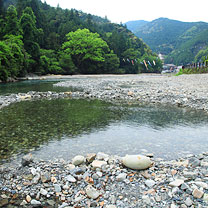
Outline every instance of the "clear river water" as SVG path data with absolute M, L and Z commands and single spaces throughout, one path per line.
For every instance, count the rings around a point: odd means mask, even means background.
M 70 159 L 74 156 L 80 154 L 84 155 L 88 153 L 101 151 L 110 154 L 116 154 L 122 156 L 126 154 L 140 154 L 153 153 L 155 157 L 159 157 L 167 159 L 177 158 L 189 154 L 197 154 L 208 150 L 208 115 L 202 111 L 198 111 L 187 109 L 161 105 L 153 106 L 131 104 L 112 104 L 98 100 L 70 99 L 54 99 L 48 100 L 25 101 L 13 104 L 0 110 L 0 163 L 7 161 L 16 157 L 18 158 L 30 151 L 36 158 L 46 160 L 58 158 Z M 68 91 L 77 89 L 62 88 L 52 87 L 58 80 L 45 80 L 41 81 L 27 81 L 0 85 L 0 95 L 6 95 L 12 93 L 35 91 Z

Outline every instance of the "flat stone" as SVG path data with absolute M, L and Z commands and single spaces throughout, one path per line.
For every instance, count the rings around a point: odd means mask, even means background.
M 69 175 L 66 177 L 67 182 L 68 181 L 74 183 L 77 181 L 73 176 Z
M 98 160 L 94 160 L 92 163 L 92 167 L 95 168 L 100 168 L 104 165 L 107 165 L 107 162 Z
M 10 201 L 6 198 L 2 199 L 0 199 L 0 207 L 2 207 L 8 204 L 9 202 Z
M 40 194 L 44 195 L 45 197 L 48 193 L 48 191 L 42 188 L 40 190 Z
M 126 173 L 120 173 L 116 178 L 118 182 L 120 182 L 125 180 L 127 175 Z
M 106 208 L 117 208 L 117 206 L 115 205 L 106 205 Z
M 187 206 L 191 206 L 193 203 L 193 202 L 189 196 L 187 199 L 186 197 L 185 203 Z
M 106 154 L 102 152 L 98 152 L 96 156 L 96 159 L 99 160 L 104 160 L 109 158 L 109 155 Z
M 26 196 L 26 200 L 29 204 L 31 202 L 32 198 L 31 199 L 30 195 L 28 195 Z
M 144 156 L 140 155 L 126 155 L 126 156 L 122 158 L 122 161 L 123 165 L 129 168 L 137 170 L 142 170 L 146 169 L 150 167 L 152 163 L 149 157 Z
M 208 203 L 208 194 L 206 193 L 204 193 L 203 200 Z
M 151 180 L 146 180 L 145 183 L 145 185 L 149 187 L 150 188 L 151 188 L 155 185 L 155 181 Z
M 193 190 L 192 194 L 194 197 L 199 199 L 202 198 L 202 197 L 204 193 L 204 192 L 196 188 L 196 189 Z
M 41 202 L 34 199 L 31 200 L 31 205 L 41 205 Z
M 98 198 L 100 194 L 95 188 L 90 185 L 88 185 L 85 191 L 86 191 L 86 193 L 89 198 L 96 199 Z
M 169 186 L 173 187 L 177 187 L 181 186 L 184 182 L 185 181 L 181 179 L 177 179 L 169 183 Z
M 39 181 L 41 177 L 39 173 L 36 173 L 35 177 L 32 179 L 32 183 L 35 184 L 37 184 Z
M 205 189 L 208 189 L 208 184 L 203 182 L 195 182 L 196 185 Z
M 54 188 L 56 193 L 60 193 L 61 191 L 62 190 L 60 185 L 56 184 L 54 184 Z
M 84 163 L 85 158 L 83 157 L 85 156 L 78 155 L 76 156 L 72 159 L 72 164 L 76 166 L 80 165 L 80 164 Z

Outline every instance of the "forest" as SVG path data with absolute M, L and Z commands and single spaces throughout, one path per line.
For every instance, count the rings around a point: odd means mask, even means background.
M 148 72 L 159 72 L 161 68 L 162 64 L 155 53 L 140 39 L 138 38 L 122 24 L 115 24 L 110 22 L 107 18 L 103 18 L 72 9 L 63 9 L 58 6 L 54 8 L 39 0 L 0 0 L 0 81 L 6 81 L 10 78 L 22 77 L 31 74 L 43 75 L 48 74 L 65 74 L 69 75 L 78 74 L 85 74 L 112 73 L 116 74 Z

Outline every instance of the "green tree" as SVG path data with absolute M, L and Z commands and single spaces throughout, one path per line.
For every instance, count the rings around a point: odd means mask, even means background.
M 105 60 L 105 54 L 109 52 L 109 48 L 106 42 L 100 38 L 99 34 L 90 32 L 88 29 L 78 29 L 77 31 L 68 33 L 67 36 L 68 41 L 64 43 L 62 47 L 65 53 L 71 56 L 74 63 L 80 73 L 92 73 L 96 73 L 96 71 L 94 72 L 90 69 L 89 65 L 93 66 L 94 67 L 97 63 L 106 61 Z M 88 64 L 88 68 L 84 68 L 87 66 Z
M 8 77 L 14 77 L 20 74 L 24 67 L 24 51 L 22 39 L 22 36 L 6 35 L 8 36 L 5 36 L 3 41 L 0 41 L 0 80 L 6 81 Z
M 4 33 L 8 35 L 10 34 L 13 35 L 21 35 L 21 31 L 18 19 L 17 14 L 16 8 L 12 5 L 10 5 L 7 10 L 5 20 L 6 18 L 5 25 Z
M 207 60 L 208 54 L 208 48 L 207 48 L 203 50 L 200 50 L 195 57 L 194 61 L 197 62 L 199 62 Z

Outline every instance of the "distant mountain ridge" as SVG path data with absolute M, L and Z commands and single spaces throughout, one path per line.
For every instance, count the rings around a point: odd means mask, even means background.
M 149 45 L 152 50 L 157 53 L 161 53 L 167 56 L 165 61 L 170 63 L 171 62 L 177 64 L 185 64 L 193 61 L 194 58 L 198 51 L 202 49 L 207 47 L 208 43 L 208 23 L 202 22 L 183 22 L 166 18 L 160 18 L 150 22 L 138 20 L 139 21 L 130 21 L 126 23 L 128 29 L 135 33 L 136 36 L 142 39 L 145 43 Z

